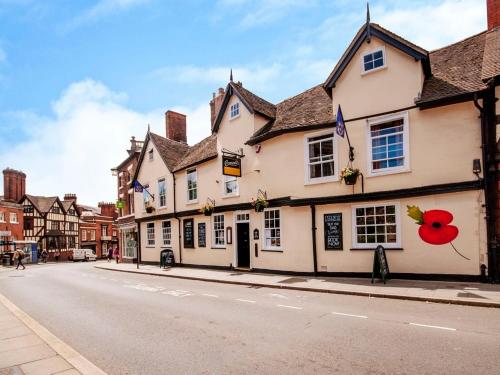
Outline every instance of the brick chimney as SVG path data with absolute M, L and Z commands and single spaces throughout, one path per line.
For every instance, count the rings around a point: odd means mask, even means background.
M 25 193 L 25 186 L 26 174 L 21 171 L 15 170 L 10 168 L 6 168 L 3 172 L 4 180 L 4 200 L 9 201 L 15 202 L 19 202 Z
M 169 110 L 165 113 L 166 129 L 166 136 L 167 138 L 178 142 L 187 143 L 186 128 L 186 115 Z
M 500 0 L 487 0 L 487 12 L 488 30 L 491 30 L 499 26 L 500 26 Z
M 76 205 L 77 203 L 77 198 L 76 194 L 68 193 L 67 192 L 64 196 L 64 200 L 67 201 L 73 201 Z
M 221 108 L 225 92 L 224 88 L 219 88 L 217 94 L 213 93 L 213 97 L 211 101 L 210 100 L 211 120 L 211 124 L 213 127 L 216 118 L 220 109 Z
M 116 208 L 115 203 L 107 202 L 99 202 L 98 205 L 99 206 L 101 215 L 107 216 L 112 218 L 115 219 L 119 216 L 118 215 Z

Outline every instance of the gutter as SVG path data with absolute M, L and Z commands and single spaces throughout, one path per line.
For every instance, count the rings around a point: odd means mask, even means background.
M 179 256 L 179 264 L 182 264 L 182 258 L 181 237 L 181 219 L 178 217 L 176 207 L 176 182 L 175 173 L 172 173 L 173 179 L 173 187 L 174 209 L 174 218 L 176 218 L 178 223 L 178 236 Z
M 316 278 L 317 275 L 317 253 L 316 232 L 317 231 L 316 224 L 316 207 L 313 203 L 310 207 L 311 209 L 311 225 L 312 235 L 313 265 L 313 273 Z

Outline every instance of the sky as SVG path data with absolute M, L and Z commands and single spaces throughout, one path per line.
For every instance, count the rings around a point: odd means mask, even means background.
M 154 132 L 165 135 L 164 112 L 170 109 L 187 114 L 188 144 L 194 144 L 210 134 L 209 100 L 218 87 L 225 87 L 232 68 L 235 81 L 242 81 L 245 87 L 269 101 L 276 103 L 324 81 L 366 18 L 366 1 L 350 0 L 182 0 L 52 0 L 0 0 L 0 168 L 11 167 L 27 173 L 27 194 L 61 196 L 67 193 L 76 193 L 81 204 L 96 205 L 101 201 L 117 200 L 116 180 L 110 170 L 125 159 L 130 137 L 144 138 L 149 124 Z M 377 23 L 428 50 L 440 48 L 486 29 L 486 0 L 370 0 L 371 21 Z M 4 182 L 0 181 L 0 196 Z

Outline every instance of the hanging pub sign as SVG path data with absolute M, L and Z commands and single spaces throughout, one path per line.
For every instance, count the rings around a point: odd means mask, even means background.
M 324 232 L 325 250 L 343 250 L 343 244 L 342 221 L 342 213 L 333 213 L 329 214 L 324 214 Z
M 238 157 L 226 155 L 222 155 L 222 163 L 223 175 L 229 176 L 240 177 L 241 177 L 241 159 Z

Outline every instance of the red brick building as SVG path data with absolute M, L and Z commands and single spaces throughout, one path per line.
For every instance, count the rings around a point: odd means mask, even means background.
M 116 221 L 118 214 L 114 203 L 99 202 L 98 208 L 78 205 L 81 214 L 80 231 L 80 236 L 82 248 L 92 249 L 98 258 L 103 258 L 107 256 L 107 250 L 109 247 L 116 248 L 118 245 L 118 231 L 116 227 Z
M 117 175 L 117 182 L 118 200 L 122 207 L 118 209 L 118 216 L 117 223 L 119 243 L 120 255 L 124 262 L 133 262 L 137 257 L 137 236 L 134 209 L 134 194 L 132 184 L 132 178 L 135 172 L 137 165 L 139 156 L 143 145 L 143 141 L 137 141 L 133 136 L 130 141 L 131 143 L 127 158 L 121 162 L 118 166 L 112 169 L 113 175 Z
M 23 218 L 23 207 L 19 203 L 25 192 L 25 184 L 26 176 L 23 172 L 8 168 L 3 171 L 4 191 L 4 195 L 0 197 L 0 251 L 5 252 L 14 250 L 14 241 L 23 239 L 23 227 L 24 223 Z

